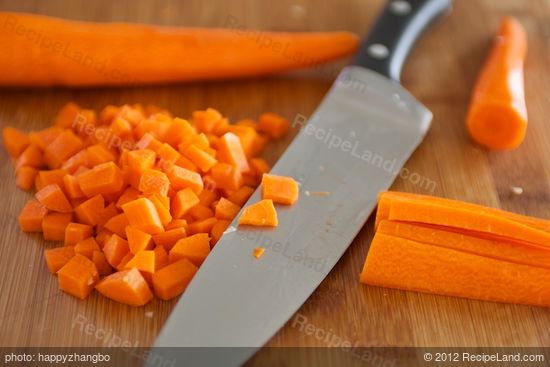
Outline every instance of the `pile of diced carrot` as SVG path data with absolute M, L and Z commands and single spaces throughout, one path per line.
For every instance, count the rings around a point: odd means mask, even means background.
M 258 156 L 270 138 L 281 138 L 289 128 L 289 121 L 273 113 L 262 114 L 257 121 L 248 119 L 232 124 L 216 110 L 195 111 L 189 121 L 174 117 L 167 111 L 139 105 L 107 106 L 99 114 L 70 103 L 61 109 L 52 127 L 28 133 L 9 127 L 3 130 L 5 146 L 15 165 L 17 185 L 24 190 L 36 189 L 35 199 L 28 201 L 19 216 L 20 228 L 26 232 L 41 232 L 47 241 L 64 241 L 64 246 L 45 250 L 45 259 L 50 272 L 56 274 L 61 290 L 82 299 L 86 298 L 94 288 L 105 296 L 122 303 L 137 306 L 147 304 L 154 295 L 166 301 L 182 293 L 204 260 L 270 168 L 266 161 Z M 263 200 L 244 209 L 239 224 L 275 226 L 278 220 L 272 203 L 291 204 L 298 198 L 298 185 L 290 178 L 266 174 L 263 180 Z

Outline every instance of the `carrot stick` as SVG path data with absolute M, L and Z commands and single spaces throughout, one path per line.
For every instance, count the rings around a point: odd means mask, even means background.
M 499 260 L 504 260 L 514 263 L 549 268 L 550 270 L 550 250 L 546 247 L 528 244 L 511 240 L 491 240 L 477 237 L 461 233 L 450 232 L 438 227 L 430 227 L 419 224 L 414 224 L 389 221 L 385 220 L 380 223 L 377 233 L 385 234 L 431 245 L 443 247 L 478 255 Z
M 474 88 L 466 122 L 469 133 L 476 142 L 490 149 L 512 149 L 518 147 L 524 139 L 527 126 L 527 112 L 524 93 L 523 66 L 527 49 L 527 39 L 525 30 L 517 20 L 511 17 L 504 17 L 502 21 L 492 50 L 482 69 Z
M 436 246 L 421 243 L 380 233 L 376 233 L 359 280 L 363 283 L 378 286 L 490 301 L 550 307 L 550 288 L 546 286 L 550 280 L 549 269 L 512 263 Z
M 347 32 L 321 32 L 307 33 L 257 32 L 225 29 L 182 28 L 120 23 L 92 23 L 66 20 L 38 15 L 2 12 L 0 18 L 4 30 L 0 45 L 2 49 L 11 50 L 0 54 L 1 85 L 14 86 L 42 86 L 61 85 L 74 86 L 142 84 L 254 76 L 280 72 L 314 65 L 350 54 L 355 50 L 358 44 L 358 36 Z

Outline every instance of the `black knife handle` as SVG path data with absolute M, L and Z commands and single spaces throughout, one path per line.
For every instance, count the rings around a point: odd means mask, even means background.
M 390 0 L 376 21 L 375 25 L 362 43 L 354 64 L 368 68 L 394 80 L 399 82 L 403 64 L 411 48 L 427 26 L 440 15 L 451 7 L 452 0 Z

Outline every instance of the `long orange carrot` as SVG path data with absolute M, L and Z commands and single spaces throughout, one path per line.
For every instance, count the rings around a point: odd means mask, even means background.
M 446 295 L 501 302 L 525 304 L 550 307 L 550 289 L 547 285 L 550 280 L 550 272 L 545 268 L 523 265 L 484 257 L 437 246 L 429 245 L 380 233 L 375 235 L 360 278 L 362 283 L 387 287 Z
M 2 30 L 0 49 L 7 51 L 0 53 L 0 85 L 15 86 L 39 86 L 62 85 L 73 86 L 141 84 L 240 77 L 262 75 L 311 66 L 353 53 L 358 44 L 358 36 L 347 32 L 330 32 L 296 33 L 247 31 L 236 26 L 236 21 L 228 22 L 227 29 L 182 28 L 120 23 L 91 23 L 66 20 L 31 14 L 0 12 L 0 23 Z
M 474 88 L 467 118 L 467 127 L 470 134 L 475 141 L 484 146 L 491 149 L 513 149 L 520 145 L 525 136 L 527 125 L 527 112 L 524 93 L 523 66 L 527 48 L 527 39 L 525 30 L 518 21 L 510 17 L 505 17 L 502 21 L 492 50 L 479 76 Z

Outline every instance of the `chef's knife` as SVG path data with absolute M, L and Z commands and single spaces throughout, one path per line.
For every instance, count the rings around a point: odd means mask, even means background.
M 440 14 L 450 8 L 451 0 L 394 0 L 389 2 L 361 47 L 354 64 L 345 68 L 307 124 L 299 119 L 295 121 L 301 131 L 272 169 L 272 174 L 293 176 L 300 184 L 300 199 L 292 206 L 278 206 L 279 227 L 272 229 L 237 226 L 235 222 L 231 225 L 201 267 L 173 310 L 156 341 L 155 347 L 215 347 L 211 348 L 154 348 L 147 364 L 152 367 L 177 357 L 178 364 L 205 366 L 235 366 L 243 363 L 275 334 L 298 309 L 326 276 L 345 251 L 375 207 L 378 193 L 389 188 L 401 168 L 426 134 L 433 115 L 399 84 L 400 70 L 410 49 L 424 29 Z M 255 247 L 267 248 L 260 260 L 251 256 Z M 257 202 L 261 195 L 258 189 L 248 202 Z

